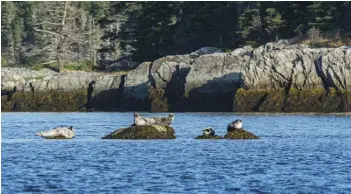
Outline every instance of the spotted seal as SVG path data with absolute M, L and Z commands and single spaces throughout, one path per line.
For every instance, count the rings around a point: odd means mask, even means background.
M 40 136 L 47 139 L 70 139 L 74 137 L 76 133 L 72 126 L 69 127 L 61 126 L 53 129 L 41 132 L 34 133 L 36 134 L 34 135 Z
M 151 118 L 155 120 L 155 124 L 157 125 L 164 126 L 170 126 L 173 121 L 175 117 L 174 113 L 170 113 L 168 116 L 164 117 L 153 117 Z
M 156 123 L 156 121 L 152 118 L 144 118 L 139 115 L 139 113 L 134 113 L 134 124 L 132 126 L 148 125 L 155 125 Z
M 243 124 L 242 120 L 238 119 L 228 124 L 227 128 L 227 132 L 229 132 L 234 131 L 238 129 L 242 129 L 243 125 Z
M 175 115 L 172 113 L 165 117 L 150 117 L 152 118 L 141 117 L 138 113 L 134 113 L 134 124 L 131 126 L 148 125 L 153 125 L 166 126 L 170 126 L 174 119 Z
M 210 136 L 214 136 L 215 134 L 215 130 L 212 128 L 207 128 L 203 130 L 203 136 L 207 136 L 205 137 Z

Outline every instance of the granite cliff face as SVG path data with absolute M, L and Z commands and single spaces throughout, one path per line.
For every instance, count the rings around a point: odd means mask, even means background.
M 304 45 L 292 45 L 272 43 L 268 43 L 255 49 L 248 47 L 238 48 L 231 52 L 226 53 L 214 48 L 204 48 L 190 54 L 163 57 L 152 62 L 144 62 L 126 75 L 118 76 L 95 73 L 76 72 L 59 74 L 48 70 L 35 71 L 15 68 L 2 68 L 2 88 L 4 92 L 12 90 L 15 85 L 17 89 L 15 93 L 36 93 L 58 91 L 66 92 L 67 94 L 82 91 L 81 96 L 85 98 L 81 104 L 86 104 L 90 83 L 94 80 L 92 96 L 89 105 L 89 110 L 112 110 L 165 112 L 170 111 L 220 111 L 305 112 L 330 112 L 351 111 L 351 47 L 329 48 L 312 49 Z M 5 110 L 12 110 L 14 105 L 13 99 L 3 101 L 10 105 Z M 4 98 L 9 96 L 4 94 Z

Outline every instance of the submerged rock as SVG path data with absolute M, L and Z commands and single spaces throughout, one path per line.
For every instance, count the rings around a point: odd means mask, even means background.
M 223 139 L 223 137 L 216 135 L 206 136 L 208 135 L 201 135 L 194 138 L 197 139 Z
M 72 126 L 68 127 L 66 127 L 60 126 L 62 127 L 57 127 L 53 129 L 41 132 L 36 133 L 37 136 L 40 136 L 47 139 L 70 139 L 74 137 L 75 135 L 75 131 Z
M 226 139 L 258 139 L 260 138 L 255 135 L 243 129 L 236 129 L 236 130 L 229 132 L 223 137 Z
M 207 128 L 203 130 L 203 135 L 197 137 L 194 139 L 223 139 L 223 138 L 217 135 L 215 135 L 215 130 L 212 128 Z
M 150 125 L 142 125 L 140 126 L 134 126 L 126 128 L 122 128 L 115 131 L 103 137 L 102 139 L 175 139 L 175 132 L 173 128 L 171 127 L 166 126 Z

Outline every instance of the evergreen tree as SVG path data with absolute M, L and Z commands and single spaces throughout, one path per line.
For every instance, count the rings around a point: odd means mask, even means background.
M 132 67 L 132 61 L 141 62 L 158 58 L 166 55 L 183 54 L 191 52 L 202 47 L 210 46 L 225 49 L 232 49 L 245 44 L 259 45 L 282 38 L 306 37 L 311 28 L 320 30 L 321 35 L 330 35 L 344 39 L 351 36 L 351 5 L 350 1 L 338 2 L 181 2 L 97 2 L 92 1 L 56 2 L 16 2 L 6 1 L 1 3 L 2 9 L 1 15 L 2 61 L 6 61 L 10 64 L 21 64 L 30 65 L 58 60 L 61 65 L 71 62 L 89 61 L 94 64 L 98 63 L 101 70 L 110 65 L 121 64 L 121 61 L 128 61 L 126 68 Z M 65 3 L 69 5 L 66 11 L 67 16 L 62 26 Z
M 262 22 L 261 11 L 260 7 L 261 7 L 260 3 L 254 3 L 250 5 L 249 5 L 245 12 L 243 14 L 239 19 L 240 28 L 238 32 L 245 41 L 246 39 L 246 43 L 251 44 L 255 44 L 260 43 L 264 40 L 261 39 L 264 37 L 263 25 Z
M 278 9 L 271 8 L 267 8 L 265 11 L 266 15 L 264 18 L 264 28 L 266 35 L 269 40 L 274 40 L 274 39 L 278 40 L 280 37 L 279 33 L 280 31 L 284 26 L 284 21 L 283 21 L 281 16 L 277 10 Z
M 16 7 L 14 3 L 9 1 L 3 1 L 5 2 L 1 2 L 1 8 L 2 12 L 1 13 L 1 43 L 2 51 L 1 56 L 5 58 L 7 61 L 7 63 L 15 63 L 14 52 L 15 54 L 14 47 L 15 44 L 12 30 L 12 23 L 15 17 L 16 17 L 15 12 L 16 14 Z
M 176 13 L 174 2 L 143 2 L 141 12 L 146 14 L 140 15 L 137 20 L 137 29 L 136 34 L 137 40 L 131 45 L 136 49 L 134 53 L 134 58 L 138 61 L 149 60 L 153 60 L 164 55 L 165 53 L 164 51 L 168 45 L 172 44 L 172 33 L 171 28 L 176 22 L 176 18 L 174 17 Z

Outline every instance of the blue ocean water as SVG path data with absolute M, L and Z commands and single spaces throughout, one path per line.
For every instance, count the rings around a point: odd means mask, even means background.
M 1 150 L 2 193 L 351 193 L 351 115 L 309 115 L 265 114 L 203 113 L 176 113 L 175 119 L 172 125 L 176 131 L 177 140 L 102 140 L 101 137 L 117 129 L 132 124 L 133 120 L 132 113 L 96 113 L 2 113 Z M 259 136 L 260 140 L 193 140 L 206 127 L 214 127 L 218 135 L 225 135 L 227 123 L 235 119 L 243 119 L 245 129 Z M 59 125 L 73 125 L 77 133 L 76 138 L 69 140 L 46 140 L 33 134 L 36 132 L 50 129 Z M 153 113 L 144 113 L 145 116 L 164 115 Z

